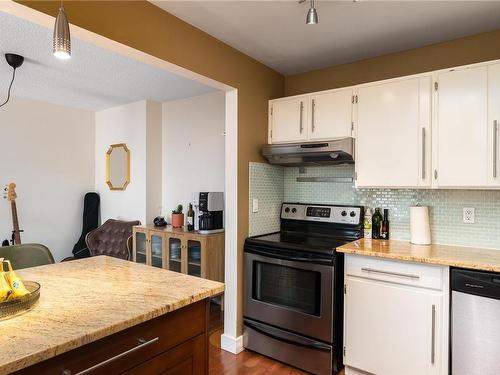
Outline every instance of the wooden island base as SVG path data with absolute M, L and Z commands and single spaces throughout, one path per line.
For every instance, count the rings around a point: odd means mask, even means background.
M 208 374 L 208 340 L 210 300 L 208 298 L 182 308 L 70 351 L 21 370 L 14 374 L 60 375 L 130 374 Z

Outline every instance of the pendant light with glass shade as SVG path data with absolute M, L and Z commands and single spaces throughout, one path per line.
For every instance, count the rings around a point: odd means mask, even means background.
M 71 45 L 70 30 L 69 25 L 63 4 L 62 0 L 61 2 L 58 14 L 55 23 L 53 37 L 53 52 L 54 56 L 62 60 L 66 60 L 71 58 Z

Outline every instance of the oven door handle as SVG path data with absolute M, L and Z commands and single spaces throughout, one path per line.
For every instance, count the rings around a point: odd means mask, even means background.
M 307 263 L 318 263 L 328 265 L 332 265 L 332 259 L 330 258 L 316 257 L 318 258 L 311 258 L 292 256 L 281 254 L 272 253 L 263 251 L 254 248 L 250 250 L 245 250 L 247 253 L 254 254 L 266 257 L 291 261 Z
M 289 337 L 284 337 L 278 334 L 279 330 L 273 328 L 266 325 L 265 326 L 257 322 L 250 321 L 245 319 L 243 324 L 263 335 L 282 342 L 292 345 L 328 352 L 332 352 L 332 347 L 328 345 L 314 340 L 303 338 L 291 338 L 289 333 L 287 336 Z

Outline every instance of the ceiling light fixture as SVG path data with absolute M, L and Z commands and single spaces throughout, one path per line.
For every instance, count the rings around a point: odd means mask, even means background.
M 310 0 L 310 7 L 307 14 L 306 19 L 306 24 L 310 25 L 311 24 L 318 24 L 319 22 L 318 14 L 316 9 L 314 5 L 314 0 Z M 299 0 L 299 4 L 301 4 L 305 2 L 307 0 Z
M 23 63 L 24 61 L 24 57 L 20 55 L 10 53 L 6 53 L 5 56 L 7 62 L 13 69 L 13 73 L 11 81 L 8 90 L 7 98 L 1 105 L 0 103 L 0 107 L 2 107 L 8 103 L 10 98 L 11 90 L 13 83 L 15 79 L 15 75 L 16 69 L 20 67 Z
M 314 6 L 314 0 L 312 0 L 310 1 L 311 5 L 306 17 L 306 24 L 310 25 L 311 24 L 318 24 L 319 22 L 317 11 L 315 7 Z
M 62 0 L 61 1 L 58 14 L 55 23 L 53 37 L 53 52 L 54 56 L 62 60 L 66 60 L 71 58 L 71 45 L 70 30 L 69 25 L 64 8 Z

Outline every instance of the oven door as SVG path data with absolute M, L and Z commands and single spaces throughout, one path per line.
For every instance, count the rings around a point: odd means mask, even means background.
M 275 254 L 271 256 L 249 252 L 245 252 L 246 281 L 245 290 L 245 317 L 330 343 L 333 343 L 333 323 L 332 319 L 333 309 L 334 277 L 333 278 L 334 269 L 333 265 L 316 264 L 314 259 L 295 257 L 291 255 Z

